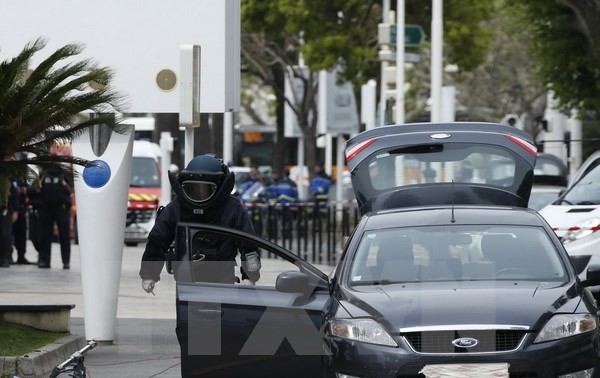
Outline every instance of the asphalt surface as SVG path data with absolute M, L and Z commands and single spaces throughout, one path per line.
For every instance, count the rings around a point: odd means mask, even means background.
M 122 268 L 117 313 L 117 324 L 113 344 L 101 344 L 86 354 L 85 364 L 91 378 L 140 377 L 180 377 L 180 363 L 179 346 L 175 334 L 175 282 L 172 276 L 163 271 L 160 282 L 156 283 L 155 297 L 143 291 L 138 273 L 144 245 L 136 247 L 124 247 Z M 63 270 L 58 243 L 53 243 L 51 265 L 51 269 L 41 269 L 34 265 L 14 265 L 0 270 L 1 304 L 19 305 L 74 304 L 75 308 L 71 311 L 70 330 L 72 334 L 85 336 L 84 325 L 85 321 L 79 260 L 79 249 L 77 245 L 72 245 L 71 270 Z M 273 280 L 278 271 L 284 270 L 281 260 L 263 259 L 262 280 Z M 29 242 L 26 257 L 30 261 L 37 261 L 37 253 Z M 320 266 L 325 273 L 329 273 L 333 267 Z

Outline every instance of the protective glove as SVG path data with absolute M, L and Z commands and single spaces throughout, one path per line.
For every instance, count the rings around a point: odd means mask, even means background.
M 155 286 L 156 281 L 155 281 L 151 279 L 142 279 L 142 289 L 148 293 L 153 293 L 151 294 L 155 295 L 153 291 Z
M 242 281 L 241 279 L 240 285 L 244 285 L 253 286 L 255 285 L 255 282 L 248 279 L 243 279 Z

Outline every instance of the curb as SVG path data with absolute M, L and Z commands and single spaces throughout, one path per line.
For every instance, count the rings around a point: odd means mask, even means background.
M 80 349 L 87 343 L 83 336 L 75 335 L 68 335 L 50 344 L 22 356 L 14 357 L 0 357 L 0 374 L 15 374 L 22 378 L 40 378 L 49 374 L 55 366 L 66 360 L 69 356 Z

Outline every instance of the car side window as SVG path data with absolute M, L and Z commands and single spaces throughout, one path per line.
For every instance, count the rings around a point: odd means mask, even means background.
M 208 229 L 201 229 L 207 225 L 184 224 L 180 223 L 177 230 L 176 251 L 177 261 L 174 262 L 176 280 L 180 282 L 199 283 L 207 283 L 225 285 L 237 285 L 246 278 L 255 281 L 256 288 L 275 289 L 278 276 L 284 272 L 304 272 L 309 276 L 309 280 L 320 281 L 319 273 L 309 264 L 298 259 L 278 246 L 265 245 L 265 241 L 261 239 L 255 240 L 238 231 L 233 230 L 231 235 L 227 229 L 216 230 Z M 245 255 L 256 252 L 260 257 L 260 274 L 252 273 L 252 265 L 246 263 Z M 324 265 L 317 265 L 317 269 L 326 274 L 334 268 Z M 246 274 L 241 273 L 244 268 Z

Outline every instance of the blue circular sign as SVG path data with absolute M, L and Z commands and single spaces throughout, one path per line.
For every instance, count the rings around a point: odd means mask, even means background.
M 111 172 L 110 168 L 107 163 L 101 160 L 95 160 L 86 165 L 83 171 L 83 179 L 86 184 L 90 187 L 95 188 L 100 188 L 104 186 L 109 180 L 111 176 Z

